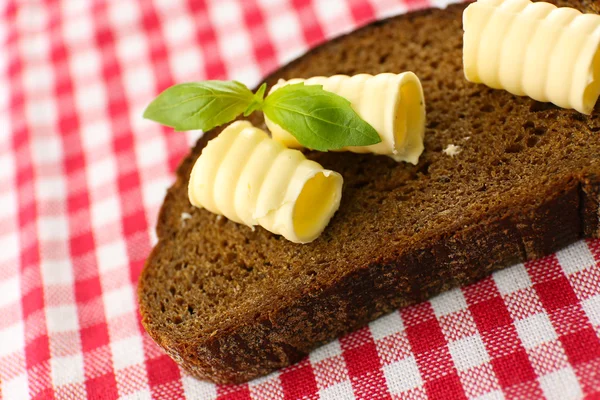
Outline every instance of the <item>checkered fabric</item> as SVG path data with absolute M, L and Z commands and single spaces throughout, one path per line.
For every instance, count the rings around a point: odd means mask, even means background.
M 379 18 L 434 5 L 444 5 L 448 0 L 358 0 L 336 1 L 282 0 L 0 0 L 0 273 L 0 398 L 7 399 L 273 399 L 381 399 L 542 398 L 557 399 L 600 398 L 600 241 L 581 241 L 545 259 L 514 266 L 474 285 L 448 292 L 430 301 L 385 316 L 361 330 L 322 347 L 296 365 L 244 385 L 221 386 L 195 380 L 182 371 L 143 331 L 137 310 L 135 285 L 146 257 L 155 241 L 154 224 L 167 186 L 173 181 L 175 168 L 197 135 L 175 133 L 140 118 L 144 107 L 157 93 L 178 81 L 232 78 L 253 86 L 269 72 L 326 39 Z

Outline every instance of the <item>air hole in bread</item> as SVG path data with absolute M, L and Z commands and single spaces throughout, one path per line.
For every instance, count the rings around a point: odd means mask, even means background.
M 545 103 L 532 100 L 532 102 L 529 109 L 530 112 L 537 112 L 546 111 L 559 108 L 557 106 L 551 103 Z
M 480 110 L 485 113 L 490 113 L 495 111 L 495 107 L 493 105 L 489 104 L 485 104 Z
M 427 176 L 429 172 L 429 170 L 431 163 L 427 162 L 425 162 L 421 164 L 418 169 L 418 173 L 423 174 L 421 175 Z
M 240 262 L 240 268 L 250 273 L 253 272 L 254 268 L 250 265 L 248 265 L 244 262 Z
M 535 136 L 529 136 L 526 142 L 527 147 L 533 148 L 531 147 L 533 147 L 539 142 L 539 138 Z

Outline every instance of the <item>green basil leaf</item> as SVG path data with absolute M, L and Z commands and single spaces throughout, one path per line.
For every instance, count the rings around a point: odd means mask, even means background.
M 251 103 L 248 107 L 244 112 L 244 117 L 246 117 L 256 110 L 261 109 L 263 105 L 264 101 L 264 94 L 266 90 L 266 83 L 263 83 L 254 95 L 254 97 Z
M 245 85 L 236 81 L 214 81 L 209 81 L 186 83 L 175 85 L 162 92 L 145 110 L 144 117 L 180 131 L 200 129 L 206 131 L 233 120 L 245 110 L 253 101 L 254 95 Z
M 322 85 L 306 85 L 300 83 L 281 87 L 268 96 L 263 105 L 263 111 L 268 118 L 293 135 L 304 146 L 311 149 L 322 151 L 338 149 L 348 146 L 364 146 L 371 145 L 381 142 L 381 138 L 375 129 L 362 119 L 352 108 L 349 101 L 333 93 L 323 90 Z

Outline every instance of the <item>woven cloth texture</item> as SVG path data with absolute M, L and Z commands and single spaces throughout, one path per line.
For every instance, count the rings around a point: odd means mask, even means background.
M 379 399 L 544 398 L 559 400 L 600 397 L 600 240 L 581 241 L 549 257 L 508 268 L 476 284 L 442 294 L 428 302 L 394 312 L 349 335 L 316 350 L 300 363 L 247 384 L 226 386 L 197 381 L 182 370 L 144 333 L 137 310 L 136 283 L 145 259 L 156 240 L 154 231 L 158 210 L 178 164 L 199 134 L 177 133 L 141 118 L 143 109 L 156 94 L 174 83 L 207 79 L 237 79 L 252 87 L 270 72 L 323 41 L 374 20 L 420 8 L 445 5 L 448 0 L 358 0 L 336 1 L 280 0 L 19 0 L 0 1 L 0 302 L 0 399 L 39 399 Z

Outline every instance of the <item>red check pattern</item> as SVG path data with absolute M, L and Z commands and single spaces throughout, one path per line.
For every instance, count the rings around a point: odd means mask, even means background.
M 177 134 L 140 118 L 144 107 L 158 92 L 178 81 L 231 78 L 253 85 L 271 71 L 322 41 L 377 19 L 418 8 L 446 4 L 448 0 L 357 0 L 335 1 L 285 0 L 119 0 L 46 0 L 26 1 L 8 0 L 0 3 L 0 182 L 0 398 L 5 399 L 331 399 L 462 399 L 540 398 L 557 399 L 600 398 L 600 240 L 582 241 L 545 259 L 514 266 L 470 287 L 452 290 L 427 302 L 389 314 L 359 331 L 317 349 L 299 364 L 241 386 L 219 386 L 192 379 L 155 345 L 143 331 L 137 311 L 135 284 L 153 243 L 157 212 L 177 165 L 195 139 L 195 133 Z

